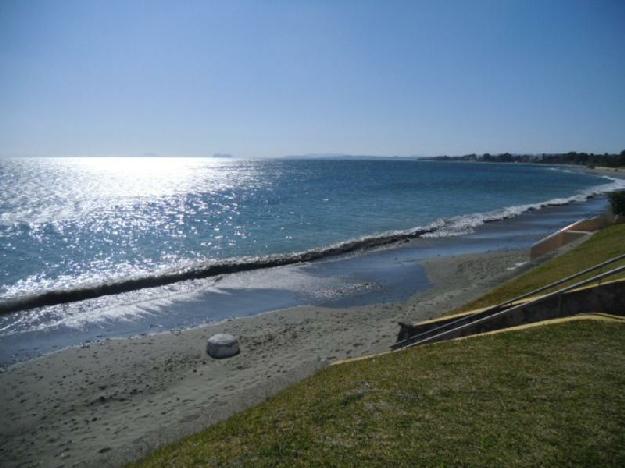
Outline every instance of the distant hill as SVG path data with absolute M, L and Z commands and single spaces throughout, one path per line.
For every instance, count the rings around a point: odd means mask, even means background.
M 414 156 L 389 156 L 367 155 L 357 155 L 337 153 L 307 153 L 309 154 L 295 155 L 288 155 L 277 158 L 280 159 L 313 159 L 336 160 L 362 160 L 395 159 L 421 159 L 423 156 L 412 155 Z

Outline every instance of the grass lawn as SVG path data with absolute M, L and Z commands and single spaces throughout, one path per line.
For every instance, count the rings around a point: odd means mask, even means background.
M 574 321 L 529 329 L 427 346 L 330 367 L 282 392 L 275 397 L 203 432 L 157 451 L 136 466 L 242 465 L 246 466 L 375 465 L 379 466 L 444 465 L 548 465 L 625 466 L 625 324 L 617 322 Z
M 538 288 L 614 257 L 625 253 L 625 223 L 606 228 L 594 235 L 587 241 L 568 252 L 549 261 L 505 283 L 500 287 L 454 311 L 449 313 L 452 314 L 497 304 Z M 625 261 L 621 261 L 580 277 L 564 285 L 565 286 L 605 271 L 624 265 Z M 623 278 L 623 274 L 609 279 Z

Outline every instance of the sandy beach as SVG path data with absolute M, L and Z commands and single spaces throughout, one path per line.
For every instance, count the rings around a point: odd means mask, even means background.
M 625 168 L 621 167 L 601 167 L 597 166 L 592 168 L 586 168 L 587 172 L 592 174 L 601 175 L 612 177 L 620 179 L 625 179 Z
M 9 367 L 0 376 L 2 426 L 0 432 L 3 466 L 116 466 L 142 456 L 160 445 L 190 434 L 260 401 L 335 360 L 386 351 L 396 338 L 398 321 L 417 321 L 437 316 L 476 297 L 530 265 L 525 251 L 505 251 L 433 259 L 426 262 L 426 270 L 433 287 L 402 304 L 355 307 L 346 310 L 304 307 L 277 311 L 249 318 L 226 321 L 214 326 L 148 336 L 109 340 L 68 349 Z M 213 360 L 204 352 L 207 338 L 218 331 L 232 333 L 240 338 L 242 354 L 228 360 Z

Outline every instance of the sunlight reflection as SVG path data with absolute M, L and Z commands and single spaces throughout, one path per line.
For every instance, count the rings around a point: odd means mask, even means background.
M 197 185 L 201 182 L 205 189 L 209 191 L 222 188 L 228 174 L 218 169 L 224 165 L 224 161 L 195 158 L 172 158 L 152 157 L 138 158 L 104 157 L 102 158 L 76 158 L 63 160 L 63 164 L 81 171 L 88 190 L 95 190 L 98 195 L 130 197 L 137 196 L 165 196 L 185 192 Z

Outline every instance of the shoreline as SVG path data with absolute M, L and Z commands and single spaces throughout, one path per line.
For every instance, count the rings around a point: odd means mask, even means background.
M 206 261 L 182 268 L 174 267 L 153 273 L 125 278 L 119 278 L 92 284 L 82 284 L 69 288 L 44 290 L 15 297 L 0 298 L 0 316 L 42 307 L 59 305 L 150 288 L 154 288 L 196 279 L 215 278 L 225 275 L 304 263 L 335 258 L 353 254 L 365 254 L 376 249 L 395 247 L 403 242 L 432 236 L 439 237 L 453 237 L 460 231 L 479 228 L 479 226 L 520 216 L 527 212 L 541 210 L 547 207 L 567 205 L 589 199 L 607 193 L 606 189 L 598 190 L 608 183 L 590 187 L 580 193 L 563 198 L 555 198 L 527 204 L 508 206 L 490 211 L 469 213 L 440 219 L 422 226 L 414 226 L 406 229 L 376 233 L 298 252 L 274 254 L 252 257 L 236 257 L 215 261 Z M 614 171 L 610 168 L 589 168 L 585 166 L 567 165 L 550 165 L 556 168 L 576 169 L 580 172 L 600 177 L 611 177 L 613 181 L 625 179 L 625 172 Z
M 388 351 L 399 329 L 397 322 L 413 322 L 435 318 L 480 296 L 502 282 L 539 263 L 529 261 L 528 249 L 510 248 L 515 242 L 501 239 L 501 231 L 518 229 L 521 236 L 527 235 L 533 222 L 539 224 L 562 209 L 576 212 L 571 203 L 568 207 L 546 207 L 543 213 L 529 212 L 522 220 L 485 224 L 473 234 L 461 237 L 465 244 L 491 238 L 493 242 L 479 245 L 499 245 L 500 250 L 479 250 L 461 255 L 431 256 L 420 260 L 431 287 L 399 302 L 336 308 L 317 306 L 297 306 L 180 330 L 87 343 L 47 354 L 0 369 L 0 389 L 4 396 L 0 404 L 4 424 L 0 430 L 0 455 L 7 466 L 28 465 L 80 466 L 117 465 L 142 457 L 159 446 L 195 432 L 262 401 L 289 385 L 335 361 Z M 242 354 L 227 360 L 212 360 L 205 352 L 206 338 L 220 332 L 232 333 L 240 339 Z M 433 251 L 454 242 L 453 238 L 425 241 Z M 386 259 L 400 253 L 399 248 L 387 251 Z
M 584 166 L 587 172 L 592 174 L 605 176 L 612 177 L 619 179 L 625 179 L 625 167 L 606 167 L 600 166 L 591 168 Z
M 593 216 L 604 211 L 607 203 L 603 195 L 586 200 L 560 205 L 546 206 L 539 210 L 529 210 L 520 215 L 494 222 L 481 224 L 471 232 L 457 236 L 427 237 L 331 259 L 259 270 L 179 283 L 174 287 L 152 288 L 90 300 L 0 317 L 6 334 L 0 339 L 0 370 L 15 363 L 84 343 L 92 343 L 108 339 L 158 333 L 169 330 L 187 329 L 235 318 L 251 316 L 270 311 L 308 305 L 341 309 L 359 305 L 403 303 L 416 293 L 430 287 L 422 264 L 431 258 L 503 250 L 529 249 L 534 242 L 558 229 L 583 217 Z
M 264 399 L 334 361 L 388 350 L 398 331 L 397 321 L 417 321 L 434 317 L 463 304 L 487 291 L 504 279 L 515 275 L 531 265 L 514 268 L 528 259 L 526 251 L 505 251 L 430 259 L 424 264 L 433 287 L 403 303 L 354 307 L 347 310 L 303 306 L 181 331 L 101 342 L 67 349 L 14 365 L 0 374 L 0 389 L 5 397 L 0 404 L 5 423 L 0 431 L 3 458 L 8 465 L 63 464 L 70 466 L 118 465 L 140 457 L 159 446 L 206 427 Z M 234 333 L 240 338 L 242 353 L 228 360 L 213 360 L 206 355 L 204 347 L 208 336 L 220 332 Z

